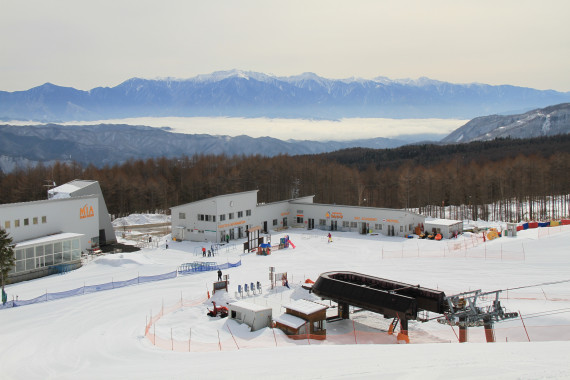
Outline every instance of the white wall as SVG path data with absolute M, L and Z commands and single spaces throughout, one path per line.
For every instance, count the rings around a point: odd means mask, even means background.
M 98 196 L 87 196 L 74 198 L 58 199 L 0 205 L 0 226 L 8 232 L 15 243 L 37 238 L 52 234 L 64 232 L 72 232 L 86 235 L 81 240 L 81 249 L 84 250 L 91 247 L 91 237 L 99 237 Z M 81 209 L 93 210 L 93 214 L 88 213 L 81 217 Z M 6 221 L 10 221 L 10 228 L 6 228 Z M 15 226 L 15 220 L 19 220 L 20 226 Z M 29 221 L 28 226 L 24 225 L 25 218 Z M 34 224 L 34 218 L 37 218 L 37 224 Z M 45 217 L 45 224 L 41 221 Z

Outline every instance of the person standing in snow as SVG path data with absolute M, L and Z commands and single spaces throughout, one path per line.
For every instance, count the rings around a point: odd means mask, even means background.
M 217 273 L 218 275 L 218 281 L 222 281 L 222 271 L 219 269 Z

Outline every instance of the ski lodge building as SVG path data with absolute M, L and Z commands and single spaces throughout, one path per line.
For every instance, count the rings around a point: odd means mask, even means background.
M 357 231 L 361 233 L 376 233 L 388 236 L 405 236 L 413 233 L 415 227 L 425 222 L 425 216 L 404 210 L 313 203 L 314 195 L 270 203 L 257 204 L 257 190 L 218 196 L 177 206 L 171 208 L 172 237 L 176 240 L 219 242 L 226 241 L 227 237 L 231 240 L 247 237 L 245 231 L 258 225 L 265 234 L 272 230 L 280 230 L 288 227 L 334 231 Z
M 15 266 L 8 275 L 12 283 L 41 277 L 51 273 L 60 266 L 65 266 L 69 269 L 75 269 L 81 265 L 81 254 L 97 246 L 117 242 L 110 218 L 98 181 L 76 180 L 49 190 L 47 200 L 7 204 L 0 205 L 0 227 L 6 231 L 13 240 L 15 256 Z

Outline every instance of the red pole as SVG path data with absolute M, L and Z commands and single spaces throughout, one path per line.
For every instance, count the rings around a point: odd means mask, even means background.
M 226 326 L 228 329 L 230 333 L 231 334 L 235 344 L 236 344 L 236 346 L 238 349 L 239 351 L 239 345 L 238 345 L 236 340 L 231 331 L 228 324 L 227 326 L 226 324 Z
M 274 338 L 276 346 L 277 346 L 277 343 L 275 333 L 274 331 L 276 330 L 272 329 L 273 331 Z
M 524 321 L 522 317 L 522 315 L 519 309 L 519 316 L 521 319 L 521 321 L 525 330 L 525 332 L 527 336 L 528 341 L 530 342 L 530 338 L 528 334 L 528 332 L 525 325 Z

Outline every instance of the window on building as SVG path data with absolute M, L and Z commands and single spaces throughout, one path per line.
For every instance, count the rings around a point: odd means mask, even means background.
M 400 232 L 404 232 L 403 231 L 404 226 L 400 225 Z
M 185 213 L 181 212 L 179 214 L 179 219 L 186 219 L 186 217 Z
M 352 228 L 356 228 L 357 226 L 357 222 L 350 222 L 350 227 Z
M 302 224 L 304 221 L 303 217 L 297 217 L 297 222 L 298 224 Z
M 375 224 L 375 229 L 378 230 L 382 230 L 382 224 Z
M 212 221 L 215 222 L 216 222 L 216 216 L 214 215 L 212 215 Z
M 272 226 L 277 226 L 278 224 L 278 219 L 273 219 L 272 224 L 274 225 Z
M 211 222 L 211 215 L 205 215 L 205 221 L 209 222 L 210 220 Z
M 20 227 L 20 220 L 18 219 L 17 218 L 14 222 L 14 227 Z
M 326 219 L 319 219 L 319 225 L 322 226 L 326 226 Z
M 343 221 L 342 224 L 343 227 L 348 228 L 350 223 L 347 221 Z
M 47 222 L 47 216 L 42 216 L 42 224 L 48 223 Z
M 24 226 L 28 226 L 29 224 L 29 218 L 25 218 L 24 221 Z
M 5 229 L 10 229 L 10 221 L 5 221 Z
M 220 222 L 223 221 L 225 221 L 226 217 L 226 216 L 225 214 L 221 214 L 220 216 L 219 214 L 219 218 Z
M 36 225 L 38 224 L 38 217 L 33 217 L 33 224 Z
M 205 215 L 203 214 L 198 214 L 198 220 L 200 221 L 204 221 L 205 219 Z
M 234 213 L 229 213 L 228 216 L 229 221 L 230 220 L 234 219 Z
M 237 217 L 240 218 L 244 217 L 243 216 L 243 211 L 238 211 L 237 213 Z
M 251 216 L 251 209 L 247 210 L 246 211 L 246 216 Z

